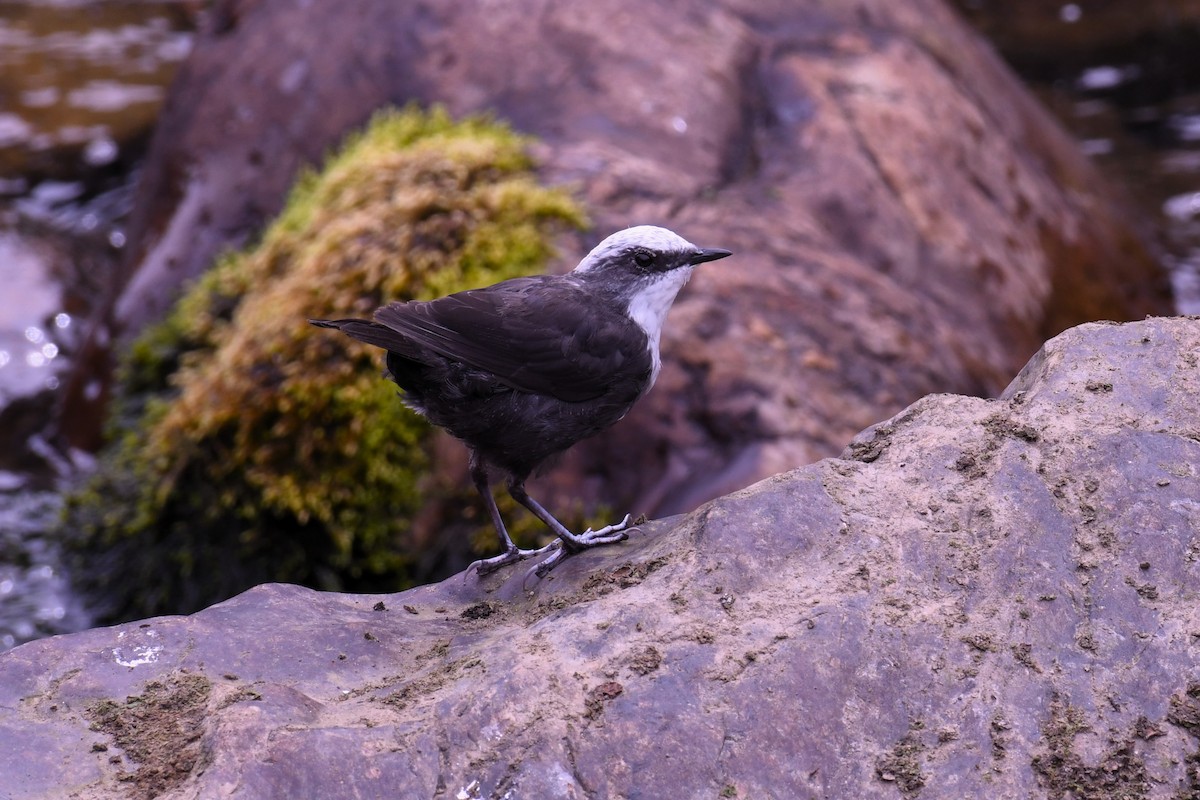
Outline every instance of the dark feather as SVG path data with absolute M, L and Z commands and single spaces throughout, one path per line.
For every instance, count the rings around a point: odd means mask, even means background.
M 328 320 L 308 319 L 310 323 L 318 327 L 336 329 L 362 342 L 390 350 L 395 350 L 399 348 L 411 348 L 411 343 L 406 340 L 394 331 L 380 324 L 366 320 L 350 318 L 337 320 Z
M 484 289 L 462 292 L 428 302 L 391 303 L 375 312 L 375 323 L 338 326 L 350 335 L 416 361 L 425 361 L 422 350 L 488 373 L 514 390 L 551 396 L 565 402 L 581 402 L 596 399 L 615 389 L 627 395 L 626 382 L 644 383 L 650 374 L 651 361 L 644 332 L 617 307 L 584 291 L 568 277 L 545 276 L 510 280 Z

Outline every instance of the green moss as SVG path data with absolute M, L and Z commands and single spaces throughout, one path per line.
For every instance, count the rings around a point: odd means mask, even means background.
M 107 619 L 191 610 L 264 580 L 282 580 L 329 588 L 399 588 L 405 584 L 411 519 L 431 498 L 420 482 L 428 467 L 428 426 L 398 401 L 395 384 L 382 380 L 380 351 L 305 322 L 310 317 L 366 316 L 387 300 L 425 298 L 542 270 L 553 253 L 551 236 L 566 225 L 582 226 L 583 213 L 565 192 L 540 187 L 533 178 L 525 139 L 486 117 L 454 122 L 445 112 L 383 111 L 330 158 L 322 170 L 301 175 L 280 215 L 253 249 L 225 256 L 183 296 L 170 316 L 137 339 L 124 362 L 107 451 L 93 480 L 70 500 L 66 519 L 89 591 L 111 601 Z

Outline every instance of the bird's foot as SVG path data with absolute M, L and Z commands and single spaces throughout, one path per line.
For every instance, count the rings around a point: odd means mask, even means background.
M 505 566 L 561 548 L 561 543 L 558 539 L 545 546 L 535 549 L 521 549 L 514 546 L 500 555 L 485 559 L 478 560 L 469 565 L 464 572 L 464 577 L 475 571 L 481 577 L 489 574 Z
M 537 565 L 526 574 L 525 581 L 531 576 L 542 578 L 569 556 L 589 548 L 619 542 L 628 538 L 626 531 L 631 522 L 631 515 L 627 514 L 622 521 L 596 530 L 589 529 L 580 534 L 569 534 L 569 538 L 560 536 L 561 546 L 548 558 Z
M 628 538 L 626 531 L 631 522 L 631 515 L 627 514 L 620 522 L 609 525 L 597 530 L 589 529 L 580 534 L 570 534 L 566 537 L 562 537 L 565 549 L 573 553 L 596 546 L 618 542 Z

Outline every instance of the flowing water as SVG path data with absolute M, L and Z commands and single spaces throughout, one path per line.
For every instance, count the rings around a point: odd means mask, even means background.
M 91 619 L 71 590 L 58 545 L 46 532 L 53 528 L 62 503 L 58 487 L 88 460 L 84 454 L 55 452 L 39 434 L 55 397 L 64 361 L 70 358 L 84 320 L 124 242 L 123 220 L 128 210 L 129 184 L 175 70 L 190 50 L 195 4 L 149 0 L 102 1 L 88 0 L 0 0 L 0 651 L 27 640 L 88 627 Z
M 1161 259 L 1172 277 L 1179 312 L 1200 315 L 1200 10 L 1194 0 L 1142 0 L 1056 2 L 1052 0 L 953 0 L 967 19 L 980 29 L 1049 109 L 1077 139 L 1083 152 L 1116 184 L 1132 206 L 1154 226 Z
M 61 565 L 62 560 L 56 544 L 44 534 L 53 524 L 61 502 L 58 493 L 31 491 L 0 491 L 0 652 L 18 643 L 54 634 L 82 629 L 89 625 L 90 617 L 72 591 Z M 0 485 L 20 479 L 11 473 L 0 473 Z

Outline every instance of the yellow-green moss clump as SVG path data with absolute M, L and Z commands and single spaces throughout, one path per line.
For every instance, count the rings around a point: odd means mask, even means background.
M 395 385 L 382 379 L 381 351 L 306 323 L 308 317 L 367 316 L 385 301 L 436 296 L 542 270 L 552 254 L 551 236 L 565 225 L 582 226 L 582 212 L 564 192 L 542 188 L 533 178 L 524 138 L 485 117 L 454 122 L 443 112 L 409 110 L 381 113 L 320 171 L 300 177 L 281 215 L 251 250 L 225 257 L 182 298 L 170 317 L 139 338 L 126 361 L 111 445 L 94 480 L 68 504 L 67 521 L 90 592 L 113 600 L 108 619 L 191 610 L 264 580 L 285 580 L 332 588 L 399 588 L 406 574 L 403 544 L 414 514 L 423 501 L 417 482 L 427 469 L 426 424 L 399 402 Z

